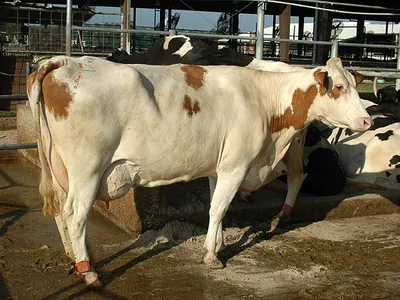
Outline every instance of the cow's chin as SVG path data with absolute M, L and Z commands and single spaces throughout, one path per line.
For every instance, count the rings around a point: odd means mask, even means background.
M 326 125 L 331 127 L 334 126 L 332 127 L 345 128 L 349 128 L 349 126 L 344 124 L 338 123 L 340 122 L 332 121 L 330 120 L 321 116 L 320 117 L 320 121 Z
M 369 129 L 373 126 L 374 121 L 370 118 L 360 118 L 356 119 L 350 124 L 340 123 L 336 121 L 332 120 L 330 120 L 321 116 L 320 115 L 320 120 L 325 124 L 329 126 L 334 126 L 334 127 L 347 129 L 348 128 L 352 130 L 353 131 L 360 132 L 365 131 Z

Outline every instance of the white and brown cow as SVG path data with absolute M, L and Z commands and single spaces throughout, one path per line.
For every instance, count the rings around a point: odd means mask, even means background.
M 206 254 L 203 262 L 212 267 L 222 267 L 216 255 L 223 244 L 222 220 L 237 190 L 252 192 L 276 177 L 273 171 L 282 160 L 295 137 L 314 120 L 323 120 L 333 125 L 363 131 L 371 127 L 372 121 L 362 104 L 356 90 L 356 79 L 344 69 L 339 59 L 330 59 L 326 66 L 290 73 L 272 73 L 232 66 L 208 66 L 174 65 L 170 66 L 122 65 L 91 57 L 72 58 L 59 56 L 42 63 L 37 72 L 32 73 L 28 79 L 29 102 L 40 129 L 39 149 L 43 175 L 40 190 L 45 199 L 44 214 L 56 217 L 68 254 L 73 254 L 77 273 L 82 274 L 87 285 L 99 285 L 98 275 L 89 263 L 89 257 L 86 245 L 86 226 L 88 214 L 96 198 L 107 201 L 122 197 L 132 186 L 154 187 L 204 177 L 213 178 L 209 225 L 205 244 Z
M 346 184 L 346 176 L 339 161 L 335 149 L 321 135 L 316 128 L 310 131 L 306 127 L 297 137 L 282 160 L 273 171 L 277 177 L 285 173 L 288 183 L 288 191 L 281 211 L 272 221 L 271 232 L 277 225 L 289 221 L 300 187 L 300 191 L 317 196 L 326 196 L 340 193 Z M 178 63 L 197 65 L 231 65 L 244 66 L 254 69 L 272 72 L 287 72 L 304 70 L 304 68 L 293 66 L 280 62 L 259 60 L 247 55 L 226 48 L 218 49 L 218 44 L 208 40 L 188 37 L 183 35 L 176 35 L 161 38 L 155 41 L 146 52 L 129 54 L 122 50 L 116 50 L 106 59 L 117 63 L 133 64 L 168 65 Z M 360 73 L 353 73 L 358 85 L 364 78 Z M 241 198 L 247 200 L 251 197 L 251 193 L 241 192 Z M 214 179 L 210 178 L 209 185 L 214 186 Z M 307 146 L 305 153 L 303 150 L 305 142 Z

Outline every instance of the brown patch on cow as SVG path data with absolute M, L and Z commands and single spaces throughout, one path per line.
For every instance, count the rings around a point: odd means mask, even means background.
M 312 85 L 305 91 L 297 88 L 293 94 L 292 101 L 293 112 L 291 107 L 288 107 L 285 111 L 283 115 L 279 116 L 272 116 L 270 123 L 270 132 L 272 133 L 277 132 L 285 128 L 293 126 L 295 130 L 299 130 L 303 128 L 307 119 L 309 109 L 314 100 L 317 95 L 317 85 Z
M 356 82 L 356 86 L 357 85 L 364 81 L 365 78 L 363 74 L 362 76 L 362 74 L 355 71 L 352 71 L 351 73 L 354 77 Z
M 314 73 L 314 77 L 316 82 L 319 84 L 319 92 L 321 96 L 325 96 L 327 93 L 329 86 L 329 82 L 327 74 L 327 72 L 322 72 L 321 69 L 317 69 Z
M 187 112 L 188 117 L 192 117 L 194 115 L 192 114 L 196 114 L 201 111 L 200 110 L 199 102 L 197 101 L 194 102 L 194 103 L 192 107 L 192 100 L 187 94 L 186 96 L 185 94 L 183 107 Z
M 199 89 L 200 88 L 204 85 L 204 81 L 205 73 L 207 72 L 203 67 L 190 65 L 186 65 L 181 67 L 181 69 L 185 74 L 185 80 L 187 84 L 195 89 Z
M 68 108 L 73 99 L 68 86 L 66 83 L 62 83 L 57 81 L 52 73 L 49 73 L 43 80 L 42 88 L 44 100 L 45 104 L 49 110 L 54 116 L 57 121 L 59 121 L 63 119 L 67 119 L 69 113 Z
M 30 97 L 32 89 L 32 87 L 36 79 L 37 73 L 35 70 L 34 72 L 29 75 L 27 79 L 27 88 L 28 96 Z
M 333 86 L 331 93 L 330 92 L 330 97 L 336 100 L 337 99 L 339 98 L 341 93 L 339 89 L 335 86 L 334 88 Z

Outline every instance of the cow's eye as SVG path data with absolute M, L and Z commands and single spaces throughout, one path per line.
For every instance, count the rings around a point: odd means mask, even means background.
M 337 90 L 341 91 L 343 88 L 343 86 L 339 84 L 340 85 L 336 85 Z

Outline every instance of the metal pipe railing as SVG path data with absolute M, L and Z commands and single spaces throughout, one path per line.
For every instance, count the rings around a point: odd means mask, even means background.
M 18 94 L 14 95 L 0 95 L 0 100 L 28 100 L 28 95 L 26 94 Z
M 37 148 L 37 143 L 23 143 L 19 144 L 0 144 L 0 150 L 13 150 L 26 149 L 30 149 Z

